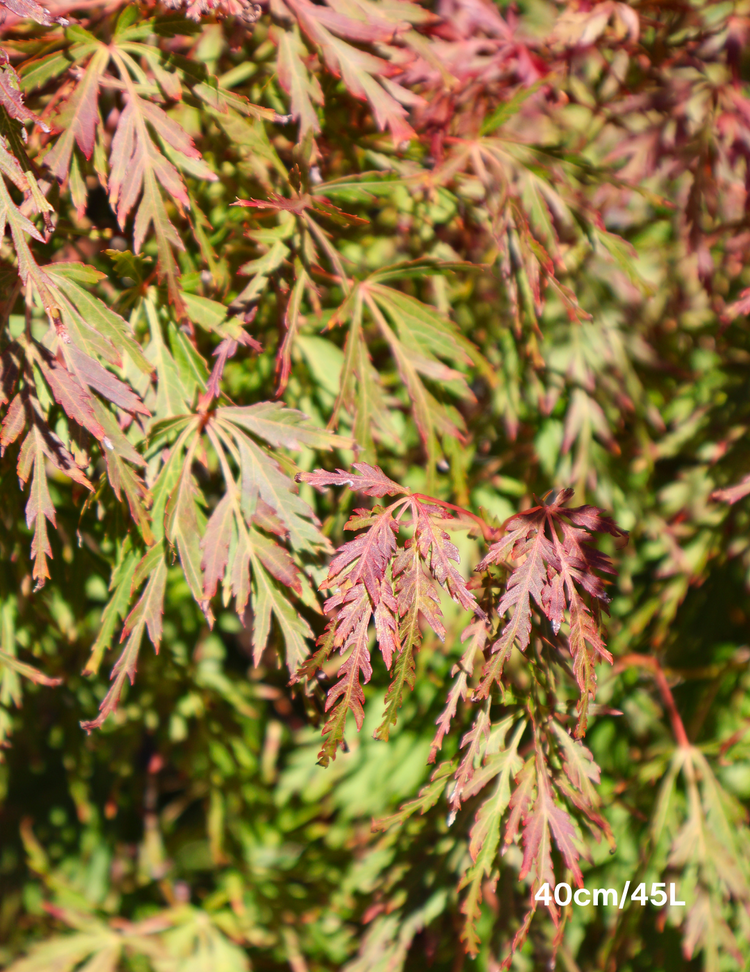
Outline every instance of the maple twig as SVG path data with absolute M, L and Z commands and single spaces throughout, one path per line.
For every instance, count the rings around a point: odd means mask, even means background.
M 650 671 L 653 675 L 665 706 L 669 714 L 675 738 L 680 747 L 691 748 L 691 744 L 686 731 L 665 674 L 658 660 L 651 656 L 632 653 L 618 660 L 616 668 L 620 671 L 629 667 L 639 667 Z
M 484 539 L 488 542 L 494 542 L 501 536 L 504 531 L 504 526 L 495 529 L 485 522 L 482 518 L 460 506 L 420 493 L 411 493 L 411 498 L 417 499 L 449 509 L 453 510 L 474 520 L 480 525 Z
M 729 749 L 741 740 L 750 728 L 750 719 L 746 719 L 743 725 L 730 736 L 721 746 L 719 750 L 719 761 L 721 765 L 730 765 L 730 761 L 726 759 L 726 754 Z

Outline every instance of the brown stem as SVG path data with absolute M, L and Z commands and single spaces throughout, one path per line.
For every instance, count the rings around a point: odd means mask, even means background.
M 664 704 L 669 714 L 675 738 L 679 747 L 692 748 L 681 717 L 677 709 L 673 695 L 663 670 L 658 660 L 654 657 L 633 653 L 619 659 L 616 666 L 617 670 L 622 670 L 629 667 L 639 667 L 648 670 L 653 674 Z

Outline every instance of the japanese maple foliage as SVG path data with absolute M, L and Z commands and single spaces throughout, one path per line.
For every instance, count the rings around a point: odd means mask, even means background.
M 750 8 L 747 3 L 457 0 L 107 0 L 0 0 L 0 746 L 0 808 L 9 849 L 0 853 L 0 962 L 14 970 L 216 969 L 377 970 L 551 967 L 662 970 L 676 951 L 710 969 L 743 969 L 750 960 L 747 747 L 748 410 L 750 277 Z M 626 887 L 644 891 L 672 882 L 687 905 L 624 898 L 614 914 L 536 897 L 543 886 Z
M 491 854 L 497 851 L 504 810 L 510 809 L 504 843 L 522 840 L 524 848 L 521 879 L 533 871 L 531 907 L 512 943 L 514 949 L 524 940 L 537 891 L 545 882 L 556 885 L 551 853 L 553 840 L 579 887 L 584 883 L 579 865 L 580 841 L 565 803 L 612 843 L 611 829 L 598 811 L 600 800 L 590 783 L 599 781 L 599 770 L 591 755 L 559 721 L 552 669 L 573 675 L 580 692 L 576 738 L 585 734 L 590 703 L 596 692 L 595 663 L 601 659 L 613 662 L 604 642 L 597 603 L 608 601 L 601 573 L 614 573 L 610 559 L 586 542 L 596 532 L 625 537 L 612 519 L 593 506 L 565 508 L 574 490 L 562 489 L 547 502 L 513 517 L 500 530 L 478 521 L 485 534 L 502 534 L 474 570 L 481 575 L 500 565 L 508 575 L 498 583 L 489 575 L 473 588 L 482 590 L 478 600 L 457 568 L 461 558 L 447 528 L 476 527 L 471 513 L 405 489 L 389 479 L 379 467 L 354 462 L 354 474 L 343 471 L 299 473 L 297 479 L 320 488 L 339 485 L 376 498 L 405 494 L 388 506 L 354 510 L 344 529 L 364 531 L 337 550 L 322 586 L 335 592 L 323 605 L 331 620 L 296 677 L 314 678 L 336 648 L 343 657 L 336 684 L 328 690 L 321 762 L 326 766 L 343 740 L 347 713 L 352 710 L 358 730 L 363 726 L 365 698 L 361 683 L 372 678 L 369 626 L 374 621 L 375 639 L 391 678 L 383 720 L 374 736 L 387 740 L 407 690 L 415 687 L 415 660 L 425 628 L 445 640 L 439 586 L 472 618 L 460 637 L 465 647 L 431 748 L 429 762 L 434 762 L 462 702 L 478 703 L 471 727 L 460 742 L 464 752 L 457 765 L 448 764 L 454 779 L 448 804 L 455 815 L 463 801 L 478 794 L 501 773 L 501 794 L 493 793 L 479 808 L 469 843 L 473 862 L 460 885 L 471 887 L 462 907 L 467 919 L 462 937 L 472 953 L 479 945 L 475 925 L 480 913 L 482 879 L 492 878 Z M 534 676 L 526 703 L 513 699 L 512 682 L 502 676 L 513 647 L 527 651 L 534 631 Z M 494 689 L 499 689 L 503 708 L 515 713 L 495 723 L 487 708 Z M 532 754 L 524 761 L 517 752 L 528 726 L 533 741 Z M 553 751 L 564 770 L 559 780 L 548 762 Z M 561 656 L 564 651 L 573 659 L 573 674 Z M 512 745 L 503 750 L 507 733 L 513 728 Z M 559 924 L 559 908 L 551 906 L 552 919 Z M 543 616 L 551 623 L 550 633 L 540 623 Z M 435 775 L 444 783 L 446 774 L 441 767 Z M 399 543 L 403 530 L 412 534 Z M 567 639 L 560 631 L 567 621 Z

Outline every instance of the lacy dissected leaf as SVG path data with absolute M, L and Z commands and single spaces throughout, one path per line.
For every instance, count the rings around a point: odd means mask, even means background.
M 375 606 L 379 600 L 382 582 L 388 564 L 395 554 L 397 547 L 395 535 L 399 527 L 394 520 L 390 509 L 376 508 L 371 513 L 366 510 L 356 510 L 345 528 L 351 530 L 366 528 L 365 532 L 343 545 L 331 562 L 325 584 L 329 588 L 346 584 L 356 585 L 362 582 Z
M 681 746 L 676 748 L 660 789 L 656 810 L 652 819 L 652 836 L 657 847 L 667 852 L 666 865 L 679 874 L 681 898 L 688 903 L 687 912 L 680 910 L 675 916 L 682 926 L 684 953 L 687 959 L 702 951 L 707 967 L 718 967 L 722 953 L 740 955 L 740 945 L 728 921 L 730 904 L 738 905 L 744 909 L 750 899 L 750 873 L 747 866 L 748 831 L 745 812 L 737 800 L 720 783 L 706 756 L 695 747 Z M 676 791 L 681 778 L 686 800 L 681 801 Z
M 94 359 L 71 344 L 62 350 L 68 370 L 77 377 L 80 385 L 86 385 L 120 408 L 131 413 L 149 416 L 150 412 L 130 387 L 117 378 Z
M 354 715 L 357 728 L 361 729 L 364 719 L 364 694 L 360 681 L 360 673 L 366 683 L 372 675 L 369 647 L 369 622 L 373 612 L 372 604 L 364 584 L 360 583 L 348 589 L 344 594 L 336 595 L 325 603 L 326 612 L 337 608 L 338 612 L 333 630 L 333 643 L 345 657 L 339 669 L 339 681 L 329 690 L 326 700 L 326 711 L 331 713 L 323 728 L 324 740 L 318 759 L 325 766 L 334 757 L 339 746 L 343 741 L 346 718 L 350 709 Z
M 199 179 L 211 181 L 217 178 L 204 162 L 191 137 L 154 101 L 142 95 L 140 88 L 148 87 L 146 74 L 133 58 L 130 50 L 139 51 L 138 44 L 128 40 L 126 33 L 116 39 L 122 44 L 104 45 L 86 31 L 76 28 L 70 55 L 77 60 L 89 59 L 86 67 L 56 121 L 62 133 L 44 160 L 58 180 L 66 180 L 71 171 L 76 143 L 86 159 L 92 158 L 99 119 L 98 96 L 110 62 L 118 72 L 125 104 L 118 119 L 109 154 L 110 173 L 106 181 L 110 202 L 123 229 L 130 214 L 135 211 L 133 238 L 135 253 L 139 252 L 151 230 L 156 241 L 159 273 L 166 279 L 170 299 L 181 316 L 185 314 L 177 279 L 180 273 L 172 250 L 184 250 L 184 244 L 168 215 L 164 194 L 175 204 L 181 214 L 190 208 L 188 193 L 180 169 Z M 179 90 L 180 80 L 154 63 L 163 79 L 174 78 Z
M 356 471 L 356 475 L 339 469 L 334 474 L 323 470 L 297 473 L 296 479 L 300 482 L 306 482 L 320 489 L 333 485 L 340 486 L 345 486 L 354 491 L 380 498 L 386 495 L 395 495 L 406 492 L 405 488 L 396 483 L 385 475 L 380 468 L 366 463 L 353 463 L 352 468 Z
M 248 231 L 248 236 L 261 249 L 262 255 L 242 265 L 237 273 L 252 278 L 238 295 L 233 306 L 240 308 L 249 306 L 258 299 L 268 284 L 269 275 L 279 271 L 290 254 L 290 249 L 285 241 L 293 234 L 294 220 L 291 216 L 279 226 L 269 230 L 260 230 Z
M 279 626 L 286 648 L 286 661 L 290 675 L 294 676 L 309 652 L 309 644 L 313 637 L 313 633 L 308 623 L 290 601 L 284 589 L 277 582 L 294 590 L 298 585 L 298 570 L 282 547 L 259 535 L 255 538 L 255 550 L 253 554 L 254 623 L 253 636 L 253 648 L 254 660 L 258 663 L 266 647 L 272 614 Z
M 345 659 L 339 670 L 339 682 L 329 691 L 326 702 L 326 711 L 334 709 L 324 728 L 326 737 L 320 757 L 325 763 L 334 756 L 338 745 L 342 742 L 347 712 L 351 709 L 359 730 L 364 718 L 364 696 L 359 680 L 360 672 L 367 683 L 372 673 L 369 651 L 369 622 L 375 612 L 379 644 L 389 664 L 398 644 L 395 619 L 396 601 L 386 571 L 397 550 L 396 534 L 398 529 L 390 508 L 384 509 L 376 507 L 373 511 L 356 510 L 347 524 L 347 529 L 366 531 L 342 547 L 331 563 L 324 587 L 338 589 L 338 593 L 328 599 L 325 605 L 326 613 L 337 612 L 328 630 L 321 638 L 321 647 L 331 638 L 331 648 L 338 648 Z
M 45 412 L 37 395 L 34 380 L 26 380 L 23 387 L 13 398 L 6 413 L 0 433 L 0 449 L 4 449 L 15 441 L 25 429 L 35 432 L 34 441 L 53 468 L 88 489 L 92 487 L 82 468 L 66 447 L 62 440 L 50 427 L 46 419 Z M 24 446 L 19 457 L 19 464 L 22 457 L 27 458 Z
M 47 526 L 48 522 L 56 527 L 56 516 L 48 488 L 47 463 L 73 480 L 91 490 L 91 484 L 57 435 L 48 426 L 44 420 L 38 400 L 27 388 L 15 397 L 6 414 L 0 435 L 0 445 L 4 448 L 15 440 L 26 427 L 27 431 L 19 452 L 17 470 L 20 482 L 25 485 L 31 476 L 29 497 L 26 508 L 26 521 L 29 528 L 33 525 L 34 531 L 31 548 L 31 555 L 34 560 L 32 575 L 40 588 L 50 576 L 46 559 L 52 555 Z
M 388 691 L 385 698 L 385 709 L 382 722 L 375 734 L 377 738 L 388 739 L 391 727 L 396 724 L 398 711 L 403 703 L 405 692 L 413 690 L 415 683 L 415 656 L 423 637 L 422 626 L 423 622 L 443 641 L 445 634 L 435 582 L 426 571 L 417 545 L 408 540 L 404 548 L 399 551 L 393 562 L 392 571 L 395 584 L 395 597 L 385 602 L 386 618 L 382 624 L 385 634 L 378 628 L 378 609 L 375 617 L 378 640 L 387 667 L 391 669 L 391 657 L 396 658 Z M 392 631 L 392 644 L 388 639 L 388 631 Z
M 493 792 L 487 797 L 478 810 L 471 830 L 469 847 L 472 863 L 461 880 L 459 889 L 467 888 L 461 907 L 466 919 L 461 938 L 470 954 L 477 954 L 480 943 L 475 924 L 480 919 L 484 884 L 488 880 L 493 891 L 498 879 L 498 851 L 500 844 L 502 821 L 511 799 L 511 785 L 523 767 L 523 761 L 518 754 L 518 748 L 526 723 L 521 719 L 506 747 L 506 736 L 513 723 L 513 717 L 509 717 L 494 729 L 486 751 L 486 762 L 463 792 L 466 799 L 496 780 Z
M 357 401 L 357 410 L 374 399 L 367 363 L 368 357 L 361 321 L 362 306 L 366 307 L 391 352 L 411 402 L 414 417 L 432 467 L 438 460 L 438 438 L 444 436 L 462 438 L 466 425 L 457 409 L 438 400 L 426 387 L 423 377 L 437 383 L 442 391 L 447 391 L 462 399 L 473 400 L 473 395 L 462 373 L 439 359 L 447 358 L 454 364 L 471 364 L 472 360 L 467 351 L 468 342 L 462 340 L 457 329 L 434 309 L 379 281 L 398 274 L 377 274 L 360 284 L 336 314 L 335 323 L 350 319 L 344 367 L 357 377 L 362 390 L 358 396 L 346 386 L 348 376 L 345 372 L 340 400 L 342 404 Z M 363 394 L 366 400 L 358 401 Z
M 612 830 L 599 812 L 601 799 L 594 786 L 600 779 L 600 771 L 590 752 L 553 718 L 540 727 L 531 716 L 536 738 L 534 753 L 524 760 L 518 751 L 528 720 L 512 712 L 490 728 L 482 713 L 462 742 L 467 749 L 457 769 L 451 803 L 456 809 L 464 800 L 483 794 L 470 835 L 469 849 L 473 863 L 463 875 L 460 887 L 468 889 L 461 906 L 466 919 L 462 937 L 470 953 L 476 954 L 480 945 L 477 930 L 483 895 L 497 883 L 500 853 L 520 838 L 524 848 L 520 876 L 533 875 L 530 908 L 512 944 L 511 954 L 523 943 L 536 906 L 535 892 L 546 883 L 553 891 L 556 884 L 552 852 L 555 846 L 579 888 L 584 880 L 578 863 L 583 847 L 573 819 L 585 822 L 598 842 L 603 836 L 614 849 Z M 555 925 L 559 922 L 559 909 L 554 901 L 548 904 Z M 503 822 L 506 830 L 500 848 Z M 563 772 L 553 767 L 562 763 Z
M 55 119 L 56 126 L 61 130 L 61 134 L 45 157 L 45 163 L 55 177 L 62 182 L 68 178 L 75 144 L 79 147 L 86 159 L 90 159 L 94 151 L 96 130 L 99 120 L 98 103 L 99 85 L 110 58 L 109 51 L 92 37 L 90 42 L 72 46 L 70 53 L 74 57 L 86 54 L 91 46 L 95 47 L 82 76 L 60 114 Z
M 45 267 L 45 273 L 55 286 L 63 322 L 73 342 L 78 348 L 91 356 L 100 358 L 109 364 L 118 367 L 123 364 L 122 356 L 126 355 L 141 373 L 150 373 L 153 367 L 148 361 L 135 338 L 128 322 L 92 293 L 91 288 L 106 278 L 105 274 L 88 265 L 59 262 Z
M 490 741 L 492 725 L 487 707 L 475 711 L 471 725 L 461 739 L 460 743 L 463 753 L 455 772 L 455 783 L 449 799 L 451 810 L 454 815 L 459 809 L 465 788 L 472 780 Z
M 293 481 L 283 472 L 279 460 L 259 441 L 297 449 L 305 445 L 329 448 L 341 440 L 314 428 L 303 414 L 277 403 L 269 402 L 243 408 L 225 406 L 196 418 L 189 416 L 175 418 L 164 427 L 178 436 L 152 490 L 155 533 L 163 517 L 165 536 L 174 545 L 193 596 L 212 625 L 211 600 L 221 587 L 225 601 L 234 596 L 237 613 L 243 623 L 252 618 L 253 657 L 258 664 L 268 644 L 273 616 L 284 639 L 289 672 L 295 674 L 308 652 L 307 643 L 312 636 L 308 623 L 289 602 L 288 590 L 302 597 L 301 571 L 292 554 L 277 538 L 286 539 L 294 552 L 315 553 L 329 548 L 311 508 L 298 497 Z M 207 518 L 202 511 L 193 468 L 196 459 L 203 459 L 207 442 L 217 457 L 225 487 Z
M 551 546 L 541 529 L 527 529 L 525 522 L 523 527 L 512 530 L 506 540 L 513 539 L 512 549 L 515 555 L 524 557 L 522 564 L 509 577 L 504 595 L 498 605 L 498 615 L 513 607 L 513 614 L 498 640 L 491 647 L 491 657 L 482 673 L 483 677 L 478 694 L 487 696 L 494 681 L 499 682 L 506 661 L 516 643 L 523 650 L 529 645 L 531 631 L 531 596 L 540 603 L 546 575 L 544 555 L 545 547 L 548 552 Z M 476 571 L 484 570 L 505 544 L 505 540 L 493 546 L 485 559 L 477 566 Z
M 341 546 L 332 560 L 323 587 L 337 591 L 325 604 L 326 613 L 333 617 L 318 643 L 318 650 L 296 676 L 311 678 L 336 647 L 343 653 L 349 650 L 360 659 L 356 664 L 345 661 L 340 670 L 344 678 L 328 693 L 327 708 L 336 705 L 324 731 L 328 734 L 321 757 L 327 761 L 335 755 L 337 745 L 342 742 L 347 706 L 354 712 L 358 729 L 362 725 L 364 696 L 359 681 L 360 670 L 367 681 L 372 673 L 366 632 L 373 617 L 376 641 L 388 669 L 392 669 L 392 681 L 386 696 L 384 719 L 375 736 L 387 739 L 407 690 L 413 689 L 415 678 L 415 655 L 423 638 L 423 624 L 429 627 L 442 640 L 446 636 L 440 608 L 440 585 L 460 607 L 474 612 L 482 625 L 487 618 L 456 566 L 461 559 L 444 526 L 456 522 L 452 512 L 440 501 L 408 493 L 389 506 L 355 510 L 344 528 L 365 531 Z M 365 463 L 354 463 L 356 473 L 315 471 L 299 473 L 297 479 L 322 489 L 333 484 L 378 497 L 407 492 L 401 486 L 384 476 L 381 469 Z M 400 547 L 397 538 L 408 510 L 414 535 Z
M 2 0 L 2 6 L 19 17 L 24 18 L 30 18 L 36 22 L 44 26 L 51 26 L 58 24 L 64 26 L 69 22 L 63 17 L 55 15 L 46 8 L 34 0 Z
M 438 728 L 432 744 L 428 761 L 434 763 L 438 751 L 441 749 L 444 737 L 449 732 L 451 724 L 457 713 L 459 702 L 467 700 L 470 694 L 469 682 L 473 674 L 478 651 L 484 652 L 489 634 L 489 626 L 486 618 L 480 618 L 471 622 L 462 633 L 461 641 L 466 647 L 458 664 L 454 665 L 451 671 L 454 682 L 448 695 L 445 707 L 437 721 Z M 440 629 L 433 628 L 440 636 Z
M 9 227 L 17 264 L 18 275 L 25 286 L 31 285 L 41 305 L 58 331 L 63 331 L 55 290 L 44 270 L 39 265 L 29 245 L 27 236 L 39 242 L 44 242 L 49 228 L 47 218 L 52 208 L 40 190 L 32 172 L 25 172 L 15 155 L 7 151 L 5 138 L 0 134 L 0 171 L 15 187 L 23 192 L 25 198 L 23 207 L 18 207 L 12 197 L 4 178 L 0 178 L 0 240 Z M 24 207 L 31 215 L 39 213 L 45 218 L 45 234 L 41 233 L 24 212 Z
M 494 682 L 500 681 L 504 665 L 514 646 L 524 650 L 529 646 L 532 624 L 532 600 L 550 621 L 554 634 L 558 634 L 567 607 L 569 614 L 568 642 L 581 695 L 578 732 L 585 733 L 588 706 L 595 693 L 595 662 L 600 657 L 612 662 L 600 632 L 598 602 L 606 604 L 608 599 L 601 573 L 613 573 L 614 569 L 609 558 L 587 543 L 592 533 L 607 533 L 617 538 L 627 536 L 610 518 L 593 506 L 566 509 L 564 505 L 572 495 L 572 489 L 560 490 L 550 503 L 532 508 L 508 520 L 506 536 L 492 546 L 475 570 L 481 572 L 504 559 L 521 560 L 520 564 L 512 570 L 497 609 L 501 616 L 512 609 L 512 617 L 492 646 L 490 658 L 484 667 L 477 697 L 487 697 Z M 593 610 L 584 600 L 583 593 L 588 594 L 594 601 Z
M 89 392 L 87 387 L 76 374 L 60 363 L 59 359 L 47 354 L 41 353 L 36 356 L 39 368 L 51 390 L 55 400 L 64 410 L 68 416 L 92 434 L 97 440 L 104 441 L 105 448 L 109 443 L 104 428 L 96 416 L 93 396 Z
M 583 879 L 578 862 L 579 852 L 576 842 L 576 834 L 569 815 L 556 802 L 549 774 L 542 755 L 538 753 L 533 763 L 535 774 L 535 795 L 531 797 L 531 787 L 523 789 L 523 781 L 516 792 L 522 794 L 515 803 L 511 800 L 512 808 L 520 813 L 522 819 L 524 854 L 519 877 L 524 877 L 533 870 L 534 880 L 532 887 L 536 889 L 547 881 L 552 887 L 556 884 L 551 857 L 551 847 L 553 838 L 577 885 L 582 887 Z M 509 829 L 506 833 L 506 843 L 513 834 L 512 825 L 509 820 Z M 549 906 L 554 917 L 556 910 Z
M 305 61 L 310 56 L 303 44 L 298 30 L 296 26 L 289 30 L 275 30 L 272 36 L 278 47 L 278 71 L 279 83 L 290 98 L 291 113 L 294 119 L 299 122 L 301 139 L 305 137 L 309 132 L 318 133 L 321 127 L 316 106 L 321 106 L 324 101 L 323 94 L 319 81 L 310 71 Z
M 170 296 L 177 309 L 183 308 L 177 279 L 179 273 L 172 248 L 183 249 L 184 245 L 168 216 L 162 190 L 173 200 L 181 211 L 189 208 L 189 199 L 185 185 L 175 164 L 161 151 L 150 131 L 156 132 L 163 144 L 169 146 L 175 159 L 185 167 L 190 162 L 190 171 L 202 179 L 215 180 L 216 176 L 200 161 L 201 157 L 191 138 L 156 105 L 139 97 L 124 63 L 121 58 L 118 64 L 121 76 L 128 89 L 129 100 L 120 117 L 112 144 L 109 192 L 111 205 L 115 208 L 121 228 L 139 199 L 133 230 L 134 251 L 138 253 L 151 226 L 156 239 L 161 272 L 166 279 Z
M 187 447 L 184 456 L 180 450 L 175 461 L 182 463 L 182 469 L 170 493 L 166 508 L 167 537 L 176 542 L 187 578 L 194 596 L 212 623 L 208 604 L 223 576 L 231 577 L 239 615 L 243 616 L 249 593 L 249 563 L 257 554 L 275 576 L 291 587 L 298 589 L 296 568 L 281 547 L 273 557 L 262 547 L 262 537 L 251 529 L 255 522 L 266 529 L 270 526 L 284 534 L 282 522 L 268 505 L 261 509 L 262 501 L 252 479 L 248 482 L 245 466 L 239 456 L 243 448 L 249 455 L 249 461 L 274 468 L 274 462 L 251 442 L 238 435 L 239 451 L 223 429 L 213 423 L 207 427 L 208 436 L 219 457 L 228 492 L 220 499 L 206 525 L 205 532 L 202 525 L 204 518 L 196 503 L 197 493 L 190 468 L 200 443 L 200 431 L 193 421 L 179 438 L 178 447 Z M 227 451 L 242 468 L 241 488 L 229 467 Z M 171 478 L 169 467 L 165 467 L 162 477 L 168 488 Z M 294 495 L 288 499 L 294 509 Z M 280 490 L 275 498 L 284 499 Z
M 289 603 L 284 587 L 300 593 L 299 569 L 286 549 L 254 527 L 254 523 L 268 529 L 268 516 L 264 520 L 257 514 L 247 516 L 247 508 L 240 488 L 228 468 L 226 457 L 218 438 L 213 438 L 214 447 L 221 450 L 228 490 L 217 505 L 208 521 L 201 543 L 204 595 L 208 601 L 223 580 L 234 597 L 238 615 L 244 622 L 246 606 L 251 605 L 253 625 L 252 636 L 254 661 L 258 665 L 268 642 L 272 614 L 276 619 L 286 644 L 287 663 L 291 674 L 295 673 L 308 652 L 307 643 L 312 634 L 308 624 Z
M 241 428 L 262 439 L 270 445 L 298 450 L 306 446 L 311 448 L 328 450 L 337 445 L 344 445 L 345 440 L 312 426 L 307 416 L 297 410 L 286 407 L 283 403 L 273 402 L 262 402 L 257 404 L 243 407 L 227 406 L 217 410 L 217 419 Z
M 271 445 L 297 449 L 307 446 L 328 449 L 342 441 L 336 437 L 312 427 L 305 415 L 280 404 L 270 402 L 244 408 L 224 407 L 216 410 L 216 423 L 235 441 L 240 462 L 243 503 L 249 514 L 253 516 L 258 498 L 268 505 L 283 524 L 294 549 L 312 551 L 329 546 L 317 527 L 317 520 L 311 508 L 298 496 L 292 481 L 282 470 L 277 460 L 255 442 L 253 435 Z
M 147 577 L 147 583 L 138 601 L 126 618 L 119 641 L 125 643 L 121 654 L 112 671 L 110 678 L 112 685 L 99 706 L 99 714 L 95 719 L 80 723 L 87 733 L 102 726 L 108 717 L 116 708 L 126 681 L 134 683 L 139 652 L 145 630 L 158 653 L 162 635 L 162 617 L 167 571 L 163 548 L 159 545 L 152 548 L 136 568 L 131 582 L 133 587 L 139 586 Z
M 22 123 L 31 123 L 36 125 L 47 133 L 50 129 L 41 119 L 26 107 L 18 76 L 15 70 L 7 61 L 7 56 L 4 51 L 2 60 L 6 61 L 0 69 L 0 104 L 9 117 Z
M 413 94 L 390 80 L 400 69 L 383 58 L 373 55 L 347 42 L 386 43 L 393 42 L 399 34 L 409 31 L 411 25 L 406 18 L 402 20 L 381 15 L 378 5 L 352 5 L 346 12 L 337 5 L 326 6 L 312 3 L 307 0 L 278 0 L 276 10 L 287 19 L 295 19 L 308 39 L 320 49 L 326 65 L 336 76 L 341 77 L 351 95 L 370 103 L 379 127 L 391 131 L 395 144 L 409 141 L 416 134 L 407 120 L 408 112 L 404 105 L 414 104 L 417 100 Z M 287 31 L 291 39 L 279 39 L 280 81 L 292 98 L 292 110 L 305 126 L 302 133 L 316 129 L 311 101 L 318 101 L 318 90 L 310 79 L 301 55 L 299 40 Z M 412 4 L 403 4 L 404 13 L 408 15 Z
M 554 718 L 548 725 L 554 734 L 554 742 L 563 764 L 564 776 L 556 775 L 555 782 L 559 792 L 567 797 L 571 804 L 579 810 L 598 842 L 604 836 L 613 851 L 615 848 L 615 841 L 610 825 L 600 812 L 601 796 L 594 784 L 599 784 L 601 780 L 601 772 L 590 751 L 577 739 L 572 736 Z
M 18 469 L 19 478 L 24 485 L 32 475 L 29 498 L 26 508 L 26 523 L 29 528 L 35 527 L 31 548 L 31 555 L 34 560 L 33 576 L 40 587 L 50 577 L 46 558 L 52 555 L 47 530 L 47 521 L 56 527 L 55 511 L 49 493 L 42 436 L 35 423 L 23 443 L 19 456 Z
M 415 543 L 419 550 L 420 555 L 429 567 L 432 576 L 447 589 L 450 596 L 466 610 L 471 611 L 480 616 L 484 613 L 478 605 L 474 594 L 469 590 L 463 577 L 455 565 L 461 562 L 458 548 L 450 541 L 450 535 L 442 527 L 442 520 L 452 519 L 451 514 L 443 508 L 414 501 L 413 506 L 415 513 Z

